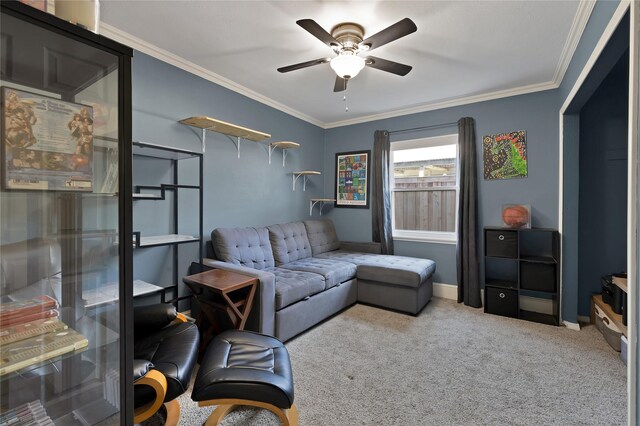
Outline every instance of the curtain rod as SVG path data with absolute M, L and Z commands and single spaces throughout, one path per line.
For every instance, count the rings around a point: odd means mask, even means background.
M 448 127 L 453 126 L 458 124 L 458 122 L 452 122 L 448 123 L 444 123 L 426 126 L 416 127 L 414 128 L 395 130 L 387 132 L 390 134 L 417 131 L 421 130 L 436 129 L 434 128 Z

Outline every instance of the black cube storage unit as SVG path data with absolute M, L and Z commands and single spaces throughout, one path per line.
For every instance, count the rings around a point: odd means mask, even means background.
M 484 231 L 485 301 L 485 312 L 488 313 L 553 325 L 559 325 L 559 234 L 557 230 L 545 228 L 517 229 L 497 227 L 485 227 Z M 552 314 L 529 311 L 521 308 L 520 296 L 550 300 L 552 305 Z

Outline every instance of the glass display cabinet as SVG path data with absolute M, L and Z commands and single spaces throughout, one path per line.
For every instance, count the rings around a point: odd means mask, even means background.
M 0 424 L 21 424 L 89 425 L 98 424 L 132 424 L 132 334 L 123 331 L 132 329 L 132 244 L 119 244 L 131 240 L 131 49 L 18 2 L 2 1 L 0 23 L 0 124 L 2 135 L 0 153 Z

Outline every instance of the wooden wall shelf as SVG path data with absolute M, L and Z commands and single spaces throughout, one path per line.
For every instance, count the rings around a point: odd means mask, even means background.
M 179 121 L 180 123 L 202 129 L 202 153 L 205 149 L 206 131 L 208 130 L 223 134 L 229 137 L 235 137 L 236 141 L 232 141 L 237 149 L 239 159 L 240 157 L 240 140 L 243 139 L 255 142 L 258 142 L 271 137 L 270 134 L 247 128 L 205 116 L 194 116 Z
M 321 175 L 321 172 L 317 171 L 300 171 L 296 172 L 292 172 L 292 188 L 294 192 L 295 190 L 295 185 L 297 180 L 302 176 L 303 178 L 303 191 L 306 191 L 306 183 L 308 176 L 317 175 Z
M 269 164 L 271 164 L 272 156 L 273 151 L 277 148 L 279 148 L 282 150 L 283 158 L 283 166 L 284 168 L 287 154 L 287 150 L 291 149 L 295 149 L 300 147 L 299 143 L 288 141 L 281 141 L 279 142 L 275 142 L 269 143 L 268 147 L 269 159 Z

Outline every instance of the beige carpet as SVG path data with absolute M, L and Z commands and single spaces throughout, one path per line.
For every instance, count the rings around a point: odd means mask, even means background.
M 626 367 L 593 326 L 588 326 L 580 332 L 485 314 L 481 310 L 469 308 L 448 300 L 433 299 L 417 317 L 358 304 L 287 343 L 293 365 L 296 403 L 300 410 L 300 425 L 549 425 L 626 425 Z M 223 425 L 278 425 L 277 417 L 266 411 L 249 409 L 236 412 L 226 418 Z M 183 425 L 201 425 L 214 407 L 199 409 L 189 398 L 188 393 L 180 399 Z

